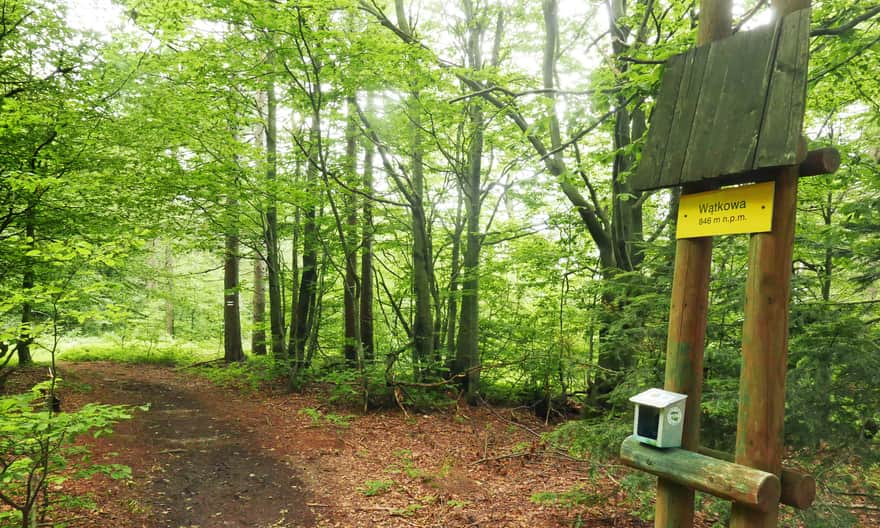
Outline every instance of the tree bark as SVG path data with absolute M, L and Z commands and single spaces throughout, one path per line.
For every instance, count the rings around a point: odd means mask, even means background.
M 237 213 L 238 201 L 232 198 L 227 198 L 227 231 L 225 237 L 224 268 L 224 361 L 228 363 L 244 360 L 242 345 L 242 336 L 240 319 L 239 292 L 239 237 L 237 225 Z
M 358 314 L 359 302 L 359 296 L 357 250 L 357 202 L 354 192 L 349 192 L 345 198 L 346 221 L 344 228 L 340 230 L 344 236 L 342 242 L 345 255 L 344 300 L 344 332 L 345 336 L 344 355 L 347 364 L 352 367 L 358 365 L 360 342 L 360 327 Z M 347 101 L 349 113 L 345 132 L 346 146 L 346 160 L 348 183 L 353 188 L 358 186 L 356 181 L 357 129 L 357 120 L 354 97 L 349 97 Z
M 451 262 L 451 267 L 448 292 L 446 327 L 447 366 L 452 373 L 457 373 L 458 366 L 456 365 L 457 351 L 457 343 L 456 339 L 457 333 L 458 305 L 460 270 L 461 239 L 464 228 L 464 219 L 462 218 L 463 196 L 459 185 L 455 229 L 452 235 Z
M 469 402 L 475 403 L 480 386 L 479 313 L 479 290 L 480 256 L 482 241 L 480 229 L 480 217 L 482 201 L 482 159 L 484 143 L 484 118 L 481 100 L 470 101 L 468 112 L 470 135 L 466 169 L 461 182 L 465 202 L 466 220 L 466 228 L 461 303 L 455 374 L 464 375 L 466 395 Z M 467 48 L 468 66 L 476 72 L 482 69 L 482 51 L 480 46 L 483 29 L 476 19 L 476 14 L 471 0 L 462 0 L 468 27 Z
M 415 312 L 412 326 L 414 347 L 413 356 L 416 379 L 421 379 L 431 370 L 430 359 L 432 358 L 434 341 L 430 283 L 432 268 L 424 205 L 424 183 L 421 136 L 420 111 L 419 105 L 416 103 L 411 106 L 413 124 L 412 181 L 414 199 L 411 208 L 411 214 L 413 285 Z M 413 96 L 413 101 L 418 96 Z
M 821 279 L 822 299 L 826 302 L 830 302 L 832 284 L 834 251 L 833 244 L 829 239 L 825 244 L 825 256 Z M 829 228 L 832 226 L 834 209 L 833 198 L 833 191 L 828 191 L 826 198 L 826 205 L 823 211 L 823 218 L 825 226 Z
M 481 241 L 479 216 L 480 212 L 480 179 L 482 144 L 482 110 L 476 105 L 470 112 L 471 123 L 474 127 L 474 135 L 469 153 L 468 170 L 464 188 L 467 222 L 467 229 L 463 262 L 461 304 L 455 374 L 464 375 L 466 393 L 469 401 L 474 401 L 479 390 L 480 373 L 479 368 L 479 262 Z
M 16 346 L 19 366 L 30 365 L 33 361 L 30 348 L 34 340 L 33 329 L 33 302 L 32 295 L 35 283 L 34 257 L 25 256 L 22 284 L 25 299 L 22 305 L 21 323 Z M 30 204 L 25 217 L 25 231 L 28 250 L 33 249 L 35 245 L 35 204 Z
M 288 332 L 288 354 L 295 357 L 298 314 L 297 315 L 300 287 L 300 276 L 299 251 L 302 213 L 299 207 L 295 213 L 292 242 L 291 247 L 291 273 L 290 282 L 291 314 Z M 297 165 L 296 174 L 300 175 L 300 164 L 297 160 Z
M 272 348 L 272 354 L 276 360 L 287 360 L 284 338 L 284 305 L 281 293 L 281 270 L 277 223 L 276 192 L 277 142 L 277 104 L 275 96 L 274 83 L 271 79 L 267 83 L 266 91 L 267 95 L 266 150 L 267 163 L 266 170 L 266 180 L 269 193 L 269 205 L 266 211 L 266 223 L 264 236 L 266 248 L 266 259 L 269 290 L 269 313 Z
M 290 352 L 292 356 L 290 383 L 292 388 L 298 387 L 300 370 L 307 365 L 305 352 L 313 325 L 317 287 L 318 272 L 317 268 L 319 244 L 316 221 L 317 217 L 317 204 L 312 199 L 305 207 L 303 234 L 302 272 L 296 308 L 293 315 L 295 319 L 295 331 L 291 338 L 292 348 Z M 317 110 L 313 110 L 306 174 L 306 191 L 314 197 L 317 193 L 319 168 L 317 164 L 317 151 L 319 147 L 320 121 Z
M 409 198 L 411 217 L 412 251 L 412 285 L 414 297 L 414 310 L 412 326 L 414 378 L 420 380 L 431 370 L 436 367 L 429 364 L 434 355 L 434 329 L 431 300 L 431 282 L 433 274 L 433 266 L 424 205 L 424 176 L 421 113 L 421 106 L 418 92 L 414 91 L 410 95 L 407 103 L 412 133 L 411 155 L 412 167 L 411 190 Z M 413 30 L 406 16 L 403 0 L 395 0 L 395 9 L 399 27 L 408 35 L 413 35 Z
M 365 195 L 362 212 L 362 237 L 360 311 L 360 337 L 365 361 L 371 361 L 375 359 L 374 344 L 373 312 L 373 223 L 371 198 L 373 194 L 373 168 L 374 146 L 372 142 L 367 140 L 364 146 L 363 186 Z M 368 95 L 368 106 L 370 97 Z
M 267 338 L 265 325 L 266 299 L 265 276 L 265 263 L 260 255 L 255 255 L 253 262 L 253 280 L 254 284 L 253 289 L 253 327 L 251 339 L 251 352 L 255 355 L 267 355 Z

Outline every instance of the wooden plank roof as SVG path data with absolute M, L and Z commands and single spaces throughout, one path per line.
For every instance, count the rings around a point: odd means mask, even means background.
M 633 189 L 641 191 L 713 179 L 763 168 L 799 163 L 798 154 L 805 106 L 810 17 L 809 8 L 788 15 L 772 25 L 749 31 L 690 50 L 667 61 L 638 171 L 630 177 Z

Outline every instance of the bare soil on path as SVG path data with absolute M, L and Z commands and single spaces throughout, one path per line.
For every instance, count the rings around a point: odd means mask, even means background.
M 133 469 L 130 481 L 115 481 L 101 477 L 66 485 L 65 491 L 91 496 L 99 508 L 77 512 L 69 525 L 80 528 L 363 527 L 650 527 L 629 513 L 633 505 L 610 472 L 552 451 L 536 435 L 547 428 L 526 410 L 459 407 L 427 415 L 395 410 L 357 414 L 327 405 L 328 387 L 311 387 L 300 395 L 269 389 L 249 393 L 221 388 L 191 373 L 162 367 L 98 362 L 61 364 L 67 388 L 62 392 L 63 407 L 69 411 L 89 402 L 151 406 L 148 412 L 137 411 L 133 419 L 117 425 L 113 435 L 88 442 L 96 461 L 127 464 Z M 544 494 L 545 500 L 533 500 L 536 494 Z
M 125 503 L 131 515 L 127 520 L 114 516 L 113 526 L 146 526 L 158 528 L 248 526 L 315 526 L 315 517 L 307 506 L 304 486 L 296 471 L 259 448 L 249 432 L 242 429 L 231 416 L 219 413 L 216 404 L 217 394 L 198 380 L 184 379 L 166 369 L 144 366 L 127 368 L 108 363 L 90 363 L 64 366 L 68 374 L 93 387 L 82 396 L 89 398 L 99 397 L 102 403 L 141 405 L 149 403 L 149 411 L 136 413 L 135 419 L 118 424 L 114 434 L 98 444 L 96 452 L 119 452 L 119 461 L 133 467 L 137 494 Z M 107 481 L 111 490 L 115 483 Z M 111 509 L 103 513 L 114 515 Z

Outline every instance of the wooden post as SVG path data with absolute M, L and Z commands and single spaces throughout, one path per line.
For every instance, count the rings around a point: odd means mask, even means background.
M 687 395 L 682 444 L 682 449 L 695 450 L 699 447 L 700 413 L 704 343 L 707 317 L 709 281 L 712 252 L 712 237 L 679 239 L 676 244 L 672 295 L 668 330 L 665 379 L 664 389 Z M 693 526 L 694 490 L 665 478 L 658 478 L 655 518 L 655 528 L 672 528 Z
M 743 334 L 743 355 L 740 383 L 740 396 L 736 442 L 735 459 L 737 463 L 780 475 L 782 467 L 785 388 L 787 360 L 790 282 L 796 213 L 799 167 L 793 166 L 779 169 L 776 178 L 772 232 L 752 235 L 749 250 L 749 270 L 747 279 Z M 778 504 L 762 512 L 735 502 L 732 509 L 730 528 L 769 528 L 778 526 Z M 811 0 L 773 0 L 772 5 L 779 17 L 803 8 L 809 8 Z
M 712 250 L 712 237 L 677 240 L 676 247 L 670 316 L 668 330 L 665 381 L 665 390 L 687 394 L 682 449 L 695 450 L 699 448 L 700 410 L 703 376 L 703 357 L 708 305 L 708 295 Z M 658 480 L 655 516 L 655 528 L 685 528 L 693 525 L 694 500 L 694 490 L 661 476 Z M 731 30 L 731 0 L 701 0 L 698 45 L 729 36 Z M 685 193 L 704 189 L 686 189 Z
M 735 456 L 735 462 L 779 475 L 781 471 L 789 311 L 788 307 L 796 206 L 798 171 L 796 166 L 778 170 L 774 200 L 773 227 L 772 232 L 753 235 L 750 241 L 743 335 L 743 354 L 740 382 L 740 396 Z M 760 512 L 734 504 L 730 527 L 735 528 L 776 527 L 778 508 L 774 507 L 766 512 Z

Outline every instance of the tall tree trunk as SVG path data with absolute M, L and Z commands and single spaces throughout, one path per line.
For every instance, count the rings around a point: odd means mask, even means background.
M 431 294 L 431 271 L 432 267 L 424 204 L 424 183 L 422 138 L 420 112 L 420 106 L 417 101 L 417 95 L 413 95 L 411 99 L 414 103 L 410 108 L 412 113 L 411 118 L 413 122 L 412 181 L 414 202 L 411 208 L 411 228 L 413 240 L 412 250 L 413 284 L 415 310 L 412 328 L 413 336 L 415 375 L 417 379 L 422 379 L 431 369 L 430 361 L 433 355 L 434 338 L 433 334 L 434 328 L 432 315 Z
M 308 326 L 309 330 L 306 357 L 306 365 L 311 364 L 318 347 L 318 340 L 322 318 L 322 303 L 325 286 L 324 282 L 326 275 L 327 264 L 329 259 L 324 254 L 319 271 L 316 271 L 317 277 L 315 281 L 315 291 L 312 297 L 312 303 L 310 308 Z M 322 212 L 320 209 L 318 213 L 319 218 Z
M 25 256 L 22 286 L 25 299 L 22 305 L 21 323 L 16 346 L 19 366 L 28 365 L 33 362 L 30 347 L 34 340 L 33 329 L 33 301 L 31 297 L 35 283 L 34 257 Z M 31 203 L 25 216 L 25 231 L 27 242 L 28 250 L 35 248 L 35 204 Z
M 242 337 L 240 318 L 239 293 L 239 237 L 237 225 L 237 199 L 227 198 L 227 231 L 225 237 L 224 270 L 224 360 L 228 363 L 243 360 Z
M 467 221 L 463 267 L 462 291 L 457 354 L 455 374 L 467 374 L 464 378 L 467 397 L 469 402 L 474 403 L 480 387 L 479 316 L 479 265 L 482 240 L 480 228 L 483 139 L 484 119 L 481 101 L 471 101 L 468 111 L 471 134 L 468 152 L 466 170 L 461 182 L 464 196 Z M 463 5 L 468 25 L 467 54 L 470 68 L 476 71 L 482 69 L 482 58 L 480 45 L 482 30 L 476 19 L 471 0 L 464 0 Z
M 253 258 L 253 283 L 252 308 L 251 354 L 262 356 L 267 355 L 266 308 L 266 270 L 265 253 L 261 251 L 254 251 Z M 253 132 L 255 146 L 258 152 L 266 148 L 265 141 L 266 137 L 267 123 L 256 123 Z M 258 105 L 263 106 L 269 90 L 258 94 Z M 262 208 L 262 204 L 258 204 L 256 209 L 262 219 L 266 217 Z M 264 246 L 267 246 L 264 233 Z
M 372 142 L 368 140 L 365 144 L 363 176 L 364 197 L 361 223 L 363 227 L 361 245 L 362 249 L 361 262 L 360 321 L 360 337 L 365 361 L 374 361 L 373 296 L 373 223 L 371 198 L 373 194 L 373 168 L 374 146 Z M 370 96 L 368 96 L 368 107 L 369 103 Z
M 298 207 L 294 216 L 294 222 L 291 249 L 291 271 L 290 284 L 291 314 L 288 332 L 288 354 L 295 355 L 296 345 L 296 338 L 298 317 L 297 313 L 300 287 L 300 271 L 299 256 L 301 212 Z M 300 166 L 298 160 L 296 173 L 300 174 Z
M 612 170 L 612 227 L 611 236 L 613 243 L 614 259 L 617 268 L 627 271 L 637 270 L 643 259 L 642 207 L 641 194 L 634 191 L 626 176 L 635 166 L 635 154 L 628 147 L 646 132 L 646 119 L 640 103 L 636 102 L 634 110 L 630 111 L 626 98 L 621 94 L 616 97 L 615 127 L 613 137 L 613 145 L 615 152 Z M 632 31 L 625 25 L 626 7 L 626 0 L 612 0 L 610 4 L 612 12 L 610 30 L 614 57 L 624 56 L 629 47 L 627 41 Z M 618 71 L 625 74 L 630 64 L 620 59 L 616 65 Z M 636 40 L 644 40 L 644 35 L 636 35 Z
M 357 249 L 357 201 L 355 193 L 350 191 L 344 199 L 346 214 L 345 226 L 342 230 L 344 236 L 342 242 L 345 255 L 344 302 L 344 331 L 345 337 L 344 356 L 348 365 L 353 367 L 358 364 L 360 343 L 360 327 L 358 314 L 359 300 Z M 355 108 L 356 103 L 353 96 L 349 96 L 347 100 L 348 110 L 348 118 L 345 132 L 346 146 L 346 164 L 348 183 L 351 188 L 359 187 L 356 174 L 357 166 L 357 118 Z
M 302 271 L 295 315 L 296 323 L 293 341 L 295 348 L 290 352 L 295 353 L 295 362 L 302 363 L 311 325 L 311 316 L 317 283 L 317 275 L 318 248 L 320 244 L 317 234 L 316 217 L 316 205 L 309 205 L 306 210 L 303 232 L 303 242 Z
M 417 379 L 422 379 L 428 372 L 437 367 L 429 364 L 434 356 L 434 326 L 431 301 L 431 284 L 433 272 L 433 266 L 424 205 L 424 174 L 421 115 L 422 111 L 418 92 L 414 91 L 410 94 L 407 106 L 412 127 L 412 186 L 410 200 L 412 244 L 412 283 L 414 298 L 414 309 L 412 329 L 414 374 Z M 413 30 L 406 16 L 403 0 L 395 0 L 395 7 L 398 24 L 406 34 L 413 35 Z
M 267 338 L 265 324 L 266 300 L 265 277 L 265 263 L 260 255 L 255 255 L 253 262 L 253 301 L 252 305 L 253 317 L 253 327 L 251 339 L 251 352 L 255 355 L 267 355 Z
M 465 374 L 465 386 L 468 400 L 473 402 L 479 390 L 480 369 L 479 336 L 479 264 L 482 239 L 480 234 L 481 170 L 483 113 L 478 104 L 473 104 L 469 113 L 473 134 L 468 156 L 468 164 L 464 187 L 467 229 L 462 272 L 461 310 L 457 343 L 457 356 L 455 374 Z
M 447 306 L 446 329 L 447 367 L 451 373 L 460 373 L 461 371 L 456 361 L 457 355 L 456 338 L 457 332 L 458 304 L 460 269 L 461 240 L 464 227 L 464 220 L 462 216 L 463 196 L 460 185 L 458 191 L 457 210 L 455 224 L 455 229 L 452 235 L 451 260 L 451 268 L 449 282 Z
M 291 264 L 290 285 L 291 313 L 288 334 L 288 354 L 294 357 L 296 348 L 296 338 L 298 315 L 297 315 L 300 286 L 300 274 L 299 251 L 302 213 L 298 207 L 294 216 L 294 220 L 291 250 Z M 300 175 L 300 162 L 297 161 L 296 175 Z
M 281 290 L 281 269 L 277 223 L 276 193 L 277 143 L 277 104 L 275 96 L 274 82 L 270 79 L 267 84 L 266 92 L 267 98 L 266 149 L 267 160 L 266 179 L 269 195 L 269 205 L 266 211 L 265 242 L 267 259 L 266 259 L 269 290 L 269 313 L 273 355 L 276 360 L 287 360 L 284 338 L 284 306 Z
M 317 205 L 314 200 L 317 194 L 319 169 L 317 157 L 319 145 L 320 121 L 318 110 L 313 110 L 306 173 L 306 190 L 311 198 L 305 209 L 305 216 L 303 228 L 303 240 L 302 269 L 296 309 L 292 314 L 295 319 L 294 332 L 291 338 L 292 367 L 289 381 L 291 388 L 297 388 L 299 384 L 299 376 L 301 369 L 307 365 L 305 353 L 314 319 L 315 298 L 317 290 L 319 242 L 316 223 L 317 215 Z

